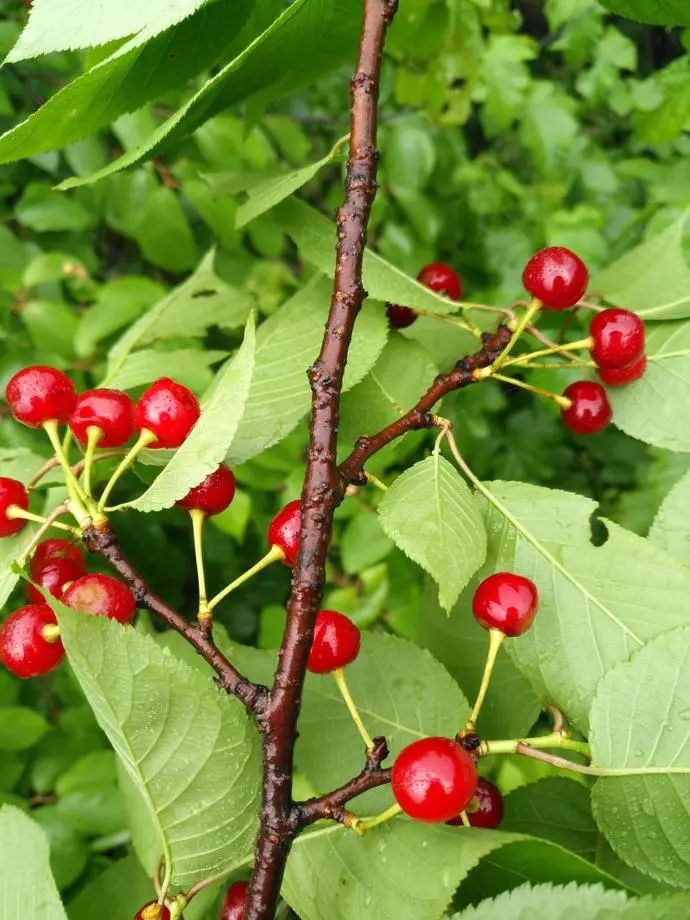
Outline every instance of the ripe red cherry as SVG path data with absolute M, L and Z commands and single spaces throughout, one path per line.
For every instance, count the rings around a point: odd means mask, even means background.
M 50 538 L 39 543 L 34 552 L 30 562 L 30 572 L 35 577 L 47 562 L 65 559 L 69 560 L 85 569 L 83 557 L 78 547 L 64 539 L 58 538 Z
M 219 915 L 219 920 L 242 920 L 243 915 L 246 904 L 248 888 L 248 882 L 244 881 L 239 881 L 230 886 L 225 896 Z
M 236 483 L 234 475 L 226 465 L 221 464 L 216 471 L 210 474 L 198 485 L 191 489 L 185 497 L 175 502 L 179 507 L 189 510 L 200 510 L 210 516 L 218 514 L 225 510 L 231 503 L 235 493 Z
M 428 264 L 421 269 L 417 276 L 417 280 L 432 290 L 445 296 L 451 300 L 458 301 L 462 295 L 462 286 L 460 277 L 451 266 L 445 263 L 436 262 Z
M 170 920 L 171 916 L 170 909 L 166 906 L 162 906 L 155 902 L 150 902 L 141 908 L 135 916 L 133 920 Z
M 190 390 L 168 378 L 161 378 L 156 381 L 142 394 L 135 408 L 135 427 L 140 433 L 144 428 L 155 434 L 157 439 L 148 446 L 154 448 L 173 448 L 181 445 L 200 416 L 199 404 L 195 396 Z
M 100 574 L 88 574 L 77 579 L 65 591 L 62 597 L 62 602 L 76 611 L 109 617 L 121 623 L 126 624 L 131 622 L 136 612 L 136 601 L 128 587 L 114 577 Z
M 98 428 L 101 433 L 97 443 L 102 448 L 123 446 L 131 437 L 134 431 L 134 404 L 128 394 L 118 390 L 102 388 L 87 391 L 78 396 L 76 406 L 69 420 L 69 426 L 78 441 L 84 444 L 88 442 L 89 427 Z
M 34 570 L 32 564 L 32 573 L 34 581 L 49 592 L 53 597 L 62 598 L 64 586 L 83 576 L 86 570 L 84 562 L 80 555 L 78 562 L 68 557 L 58 557 L 47 561 L 40 569 Z M 41 604 L 45 602 L 43 594 L 33 585 L 27 584 L 27 594 L 31 603 Z
M 496 828 L 501 823 L 504 813 L 504 805 L 502 796 L 498 788 L 492 782 L 480 777 L 475 794 L 467 809 L 468 820 L 471 826 L 492 829 Z
M 417 320 L 418 315 L 412 308 L 394 304 L 388 304 L 386 310 L 387 315 L 391 327 L 400 329 L 409 327 Z
M 17 506 L 27 511 L 29 503 L 27 491 L 22 483 L 17 480 L 6 477 L 0 477 L 0 537 L 8 536 L 18 532 L 27 524 L 26 519 L 7 517 L 7 510 L 12 506 Z
M 625 367 L 619 368 L 597 368 L 597 375 L 606 385 L 611 387 L 622 386 L 633 382 L 641 378 L 645 373 L 647 366 L 647 359 L 644 353 L 638 359 Z
M 486 629 L 496 629 L 508 636 L 514 637 L 523 633 L 529 628 L 536 614 L 538 605 L 538 593 L 536 585 L 529 579 L 513 573 L 499 572 L 488 577 L 480 583 L 474 594 L 472 608 L 475 619 Z
M 64 656 L 64 648 L 59 638 L 49 641 L 44 634 L 45 627 L 55 627 L 57 623 L 55 615 L 48 605 L 42 603 L 25 606 L 11 613 L 0 629 L 0 659 L 11 672 L 23 679 L 43 675 L 57 666 Z
M 591 352 L 593 358 L 598 367 L 608 369 L 617 369 L 625 367 L 638 359 L 644 353 L 645 339 L 645 329 L 643 321 L 635 314 L 630 311 L 622 309 L 607 309 L 595 315 L 590 324 L 589 331 L 593 341 Z
M 585 293 L 589 279 L 588 270 L 580 258 L 573 252 L 563 247 L 548 247 L 535 254 L 529 261 L 523 272 L 523 284 L 527 291 L 534 297 L 540 300 L 547 309 L 560 310 L 575 305 Z
M 561 409 L 561 416 L 564 423 L 569 429 L 578 434 L 591 434 L 599 432 L 608 425 L 612 418 L 612 410 L 605 391 L 600 384 L 590 381 L 576 381 L 568 386 L 562 395 L 571 400 L 571 405 L 566 409 Z
M 14 418 L 30 427 L 39 427 L 47 421 L 54 420 L 60 423 L 66 422 L 74 409 L 77 397 L 76 391 L 71 381 L 63 372 L 49 366 L 31 366 L 18 371 L 10 380 L 6 388 L 6 399 Z
M 279 547 L 284 553 L 283 563 L 292 567 L 296 562 L 298 550 L 301 520 L 300 501 L 296 500 L 285 505 L 272 520 L 268 527 L 267 536 L 269 545 Z
M 313 639 L 307 666 L 310 671 L 318 674 L 327 673 L 345 666 L 355 660 L 359 652 L 361 638 L 360 629 L 346 616 L 333 610 L 322 610 L 316 615 Z
M 477 774 L 474 762 L 465 749 L 456 741 L 441 737 L 429 737 L 410 744 L 398 756 L 392 768 L 391 784 L 396 801 L 409 816 L 417 820 L 432 823 L 444 822 L 456 816 L 465 809 L 474 794 L 477 784 Z

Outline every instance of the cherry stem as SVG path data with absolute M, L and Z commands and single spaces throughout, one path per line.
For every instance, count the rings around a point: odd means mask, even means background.
M 365 471 L 364 475 L 368 483 L 374 486 L 380 490 L 386 492 L 388 491 L 388 487 L 379 479 L 373 474 L 369 472 Z
M 542 304 L 540 300 L 534 298 L 523 314 L 516 327 L 511 338 L 506 347 L 493 364 L 490 369 L 492 372 L 502 367 L 505 362 L 507 357 L 514 347 L 524 331 L 541 308 Z
M 562 409 L 569 409 L 572 403 L 570 399 L 568 398 L 534 386 L 516 378 L 494 373 L 491 375 L 493 379 L 528 391 L 548 399 L 556 404 Z
M 7 518 L 14 519 L 20 519 L 41 524 L 46 528 L 53 527 L 69 533 L 77 537 L 81 536 L 79 529 L 61 522 L 32 513 L 16 505 L 12 505 L 7 508 L 5 513 Z M 64 513 L 65 507 L 63 504 L 61 513 Z
M 498 629 L 492 628 L 489 631 L 489 646 L 484 669 L 480 685 L 472 711 L 464 729 L 465 732 L 474 732 L 478 717 L 485 699 L 490 683 L 492 674 L 498 653 L 505 638 L 505 633 Z
M 83 464 L 83 476 L 84 490 L 87 496 L 91 498 L 91 475 L 95 452 L 99 442 L 103 438 L 104 432 L 99 426 L 89 426 L 87 430 L 87 444 Z
M 364 819 L 357 819 L 352 825 L 354 830 L 361 836 L 371 829 L 391 819 L 399 814 L 402 810 L 401 806 L 396 802 L 387 809 L 376 816 Z
M 206 516 L 205 512 L 200 509 L 190 509 L 189 514 L 191 519 L 192 525 L 195 559 L 197 573 L 199 601 L 198 610 L 198 620 L 208 621 L 211 615 L 208 604 L 203 557 L 203 529 Z
M 466 811 L 464 809 L 461 813 L 460 811 L 460 816 L 462 823 L 464 827 L 471 827 L 471 825 Z
M 48 529 L 56 523 L 56 519 L 68 510 L 66 503 L 62 503 L 53 510 L 43 522 L 39 528 L 33 535 L 30 541 L 21 553 L 17 559 L 18 565 L 23 565 L 25 561 L 39 542 Z M 56 526 L 60 529 L 68 525 L 63 525 L 59 522 Z M 75 534 L 81 535 L 75 528 Z
M 523 364 L 533 359 L 566 353 L 568 352 L 587 349 L 592 349 L 593 341 L 591 337 L 590 337 L 570 343 L 559 345 L 549 347 L 515 357 L 503 363 L 503 367 Z
M 89 503 L 87 496 L 73 472 L 65 453 L 59 437 L 57 420 L 49 420 L 43 423 L 43 427 L 50 441 L 57 459 L 65 476 L 65 482 L 70 499 L 81 517 L 87 517 L 88 513 L 83 502 Z
M 356 727 L 366 746 L 367 753 L 370 753 L 374 747 L 374 741 L 368 733 L 361 717 L 358 709 L 350 693 L 343 668 L 339 668 L 332 671 L 331 673 L 340 692 Z
M 233 581 L 224 588 L 209 601 L 207 606 L 209 610 L 213 610 L 217 605 L 221 601 L 230 593 L 253 576 L 275 562 L 283 560 L 286 557 L 283 551 L 278 545 L 273 545 L 265 556 L 254 565 Z
M 482 757 L 491 754 L 507 754 L 522 753 L 518 749 L 525 746 L 535 750 L 559 748 L 574 751 L 588 758 L 591 754 L 589 742 L 577 741 L 569 737 L 568 733 L 555 731 L 547 735 L 530 738 L 489 741 L 482 741 L 479 750 Z
M 461 329 L 471 334 L 477 338 L 481 338 L 482 332 L 481 328 L 476 324 L 469 320 L 464 320 L 444 314 L 415 308 L 414 311 L 417 315 L 435 319 Z
M 134 463 L 136 459 L 143 450 L 156 439 L 156 435 L 151 431 L 144 428 L 141 432 L 138 439 L 123 458 L 106 485 L 97 506 L 97 510 L 102 513 L 106 507 L 107 501 L 116 483 L 128 468 Z

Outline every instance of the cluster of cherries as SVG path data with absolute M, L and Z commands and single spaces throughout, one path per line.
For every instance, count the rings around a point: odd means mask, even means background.
M 643 322 L 635 313 L 625 309 L 611 308 L 597 311 L 589 326 L 588 346 L 599 379 L 609 387 L 623 386 L 643 377 L 647 364 L 645 349 L 645 330 Z M 587 267 L 576 254 L 564 247 L 548 247 L 534 254 L 523 271 L 523 283 L 526 290 L 547 310 L 558 311 L 575 306 L 585 295 L 589 278 Z M 612 410 L 604 387 L 595 381 L 583 380 L 571 383 L 559 398 L 563 423 L 578 434 L 593 434 L 603 429 L 612 420 Z M 432 290 L 458 302 L 462 295 L 462 280 L 452 267 L 444 263 L 430 263 L 419 272 L 417 280 Z M 415 322 L 419 315 L 414 309 L 389 303 L 387 313 L 392 328 L 405 328 Z
M 247 900 L 248 882 L 244 881 L 238 881 L 230 886 L 226 893 L 220 909 L 219 920 L 242 920 Z M 170 920 L 171 913 L 168 907 L 157 902 L 150 902 L 139 910 L 133 920 Z

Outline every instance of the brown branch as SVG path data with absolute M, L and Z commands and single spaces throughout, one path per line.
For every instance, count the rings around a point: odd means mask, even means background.
M 83 542 L 88 550 L 105 558 L 130 587 L 139 606 L 144 606 L 153 612 L 168 626 L 180 634 L 202 656 L 218 675 L 217 682 L 219 686 L 239 699 L 247 709 L 259 717 L 266 703 L 268 692 L 267 688 L 250 681 L 235 668 L 215 645 L 209 631 L 201 624 L 189 622 L 154 593 L 125 557 L 116 535 L 109 526 L 102 527 L 88 526 L 83 532 Z
M 362 284 L 362 264 L 369 216 L 376 189 L 377 150 L 376 145 L 377 112 L 381 58 L 386 30 L 395 12 L 396 0 L 365 0 L 356 74 L 350 83 L 351 109 L 349 153 L 345 186 L 345 200 L 337 216 L 337 251 L 333 294 L 320 354 L 309 372 L 312 395 L 310 441 L 304 485 L 302 494 L 300 548 L 293 574 L 287 620 L 275 678 L 263 724 L 263 797 L 254 866 L 244 920 L 269 920 L 274 917 L 286 860 L 294 837 L 292 790 L 293 755 L 304 676 L 313 634 L 313 623 L 323 595 L 326 555 L 332 529 L 333 513 L 342 498 L 341 479 L 335 466 L 341 386 L 354 323 L 365 296 Z

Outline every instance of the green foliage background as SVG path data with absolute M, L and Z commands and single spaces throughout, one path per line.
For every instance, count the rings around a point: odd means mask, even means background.
M 347 80 L 355 54 L 360 9 L 357 0 L 186 3 L 182 21 L 169 23 L 164 3 L 149 23 L 126 20 L 115 2 L 110 15 L 67 23 L 56 0 L 34 4 L 53 29 L 20 34 L 27 16 L 23 3 L 7 0 L 0 15 L 0 54 L 11 56 L 0 74 L 0 385 L 26 363 L 47 363 L 66 369 L 83 389 L 106 380 L 137 395 L 151 379 L 169 373 L 202 395 L 239 344 L 251 312 L 258 323 L 256 365 L 248 397 L 235 373 L 237 434 L 229 450 L 240 489 L 231 509 L 211 521 L 206 540 L 209 582 L 219 586 L 264 554 L 266 523 L 302 486 L 308 400 L 304 371 L 317 349 L 329 287 L 314 266 L 328 271 L 334 233 L 304 203 L 330 217 L 341 198 L 342 138 L 348 130 Z M 653 319 L 658 348 L 687 350 L 689 234 L 683 221 L 690 203 L 690 28 L 684 3 L 606 2 L 610 12 L 590 0 L 402 0 L 387 48 L 382 84 L 380 185 L 369 236 L 369 247 L 411 277 L 429 260 L 447 260 L 461 272 L 466 300 L 505 306 L 521 296 L 521 268 L 535 249 L 549 243 L 570 246 L 584 258 L 603 291 Z M 651 392 L 616 397 L 617 426 L 587 440 L 569 435 L 550 405 L 492 383 L 449 397 L 443 404 L 466 458 L 480 479 L 528 483 L 519 494 L 496 492 L 525 521 L 541 500 L 579 528 L 564 535 L 533 526 L 548 547 L 570 543 L 587 560 L 580 577 L 604 582 L 618 545 L 623 594 L 649 587 L 644 641 L 686 622 L 687 573 L 690 529 L 680 513 L 688 479 L 679 484 L 645 541 L 663 498 L 689 469 L 687 357 L 660 386 L 666 416 Z M 0 800 L 30 813 L 48 835 L 52 870 L 71 920 L 87 916 L 104 891 L 113 892 L 107 920 L 124 917 L 150 890 L 131 852 L 133 827 L 125 812 L 126 784 L 79 684 L 66 666 L 51 677 L 23 684 L 0 672 Z M 468 906 L 523 881 L 565 884 L 575 881 L 650 896 L 690 885 L 686 871 L 668 860 L 644 873 L 646 857 L 605 843 L 573 780 L 541 779 L 550 769 L 506 760 L 489 768 L 510 796 L 505 840 L 478 834 L 469 855 L 446 828 L 429 830 L 429 866 L 444 867 L 444 887 L 418 895 L 417 917 L 484 916 Z M 429 647 L 470 697 L 479 678 L 484 638 L 468 625 L 466 592 L 448 621 L 387 509 L 378 517 L 379 494 L 367 488 L 338 509 L 324 606 L 341 610 L 372 631 L 371 661 L 385 672 L 388 635 Z M 388 340 L 382 301 L 415 288 L 383 263 L 371 263 L 365 282 L 376 300 L 365 309 L 343 405 L 342 448 L 412 403 L 434 375 L 472 349 L 472 339 L 426 318 Z M 187 518 L 175 509 L 120 516 L 117 525 L 123 544 L 156 589 L 181 610 L 192 611 L 196 586 Z M 365 868 L 377 859 L 355 839 L 345 845 L 358 879 L 337 913 L 322 889 L 309 890 L 335 858 L 317 836 L 299 845 L 286 882 L 286 898 L 302 918 L 396 916 L 396 878 L 370 901 Z M 487 724 L 496 736 L 527 733 L 554 687 L 543 649 L 524 647 L 499 665 L 503 693 L 487 703 Z M 233 642 L 268 651 L 279 645 L 290 571 L 275 565 L 221 606 L 218 618 Z M 333 764 L 319 761 L 318 733 L 341 717 L 337 699 L 316 685 L 307 701 L 299 767 L 305 788 L 336 784 L 350 752 Z M 1 405 L 0 458 L 4 474 L 27 478 L 49 453 L 40 435 L 9 422 Z M 439 712 L 430 698 L 416 716 L 419 690 L 380 718 L 407 726 L 393 741 L 400 746 L 416 732 L 452 731 L 462 696 L 451 681 L 460 702 Z M 431 452 L 431 435 L 415 433 L 377 457 L 370 469 L 388 482 Z M 548 783 L 563 784 L 553 798 L 579 816 L 576 834 L 535 819 L 550 802 Z M 416 648 L 409 661 L 439 694 L 449 675 Z M 119 489 L 123 499 L 141 494 L 161 469 L 140 464 Z M 577 334 L 582 319 L 549 313 L 543 328 L 555 337 Z M 574 723 L 584 732 L 599 672 L 573 703 Z M 606 269 L 634 247 L 646 242 L 652 257 L 633 256 L 631 284 L 620 264 L 612 279 Z M 410 861 L 417 841 L 391 839 L 392 861 Z M 541 887 L 523 893 L 526 906 L 546 911 L 550 894 Z M 548 370 L 531 374 L 534 382 L 560 391 L 568 380 Z M 638 552 L 643 584 L 627 584 L 624 563 Z M 248 670 L 266 669 L 269 656 L 238 648 Z M 537 486 L 587 496 L 569 506 Z M 673 575 L 662 579 L 655 551 L 673 556 Z M 448 588 L 451 606 L 481 560 Z M 354 672 L 354 685 L 366 699 L 377 690 Z M 167 643 L 142 613 L 139 630 Z M 201 898 L 189 917 L 214 916 Z M 24 589 L 15 587 L 6 610 L 19 606 Z M 546 867 L 540 876 L 524 867 L 532 858 Z M 592 903 L 610 906 L 605 895 L 592 887 Z M 490 560 L 509 551 L 493 539 Z M 492 910 L 514 910 L 503 894 Z M 598 809 L 606 809 L 604 787 L 595 794 Z M 624 916 L 624 894 L 609 903 Z M 690 809 L 690 792 L 675 790 Z M 555 586 L 553 604 L 567 603 Z

